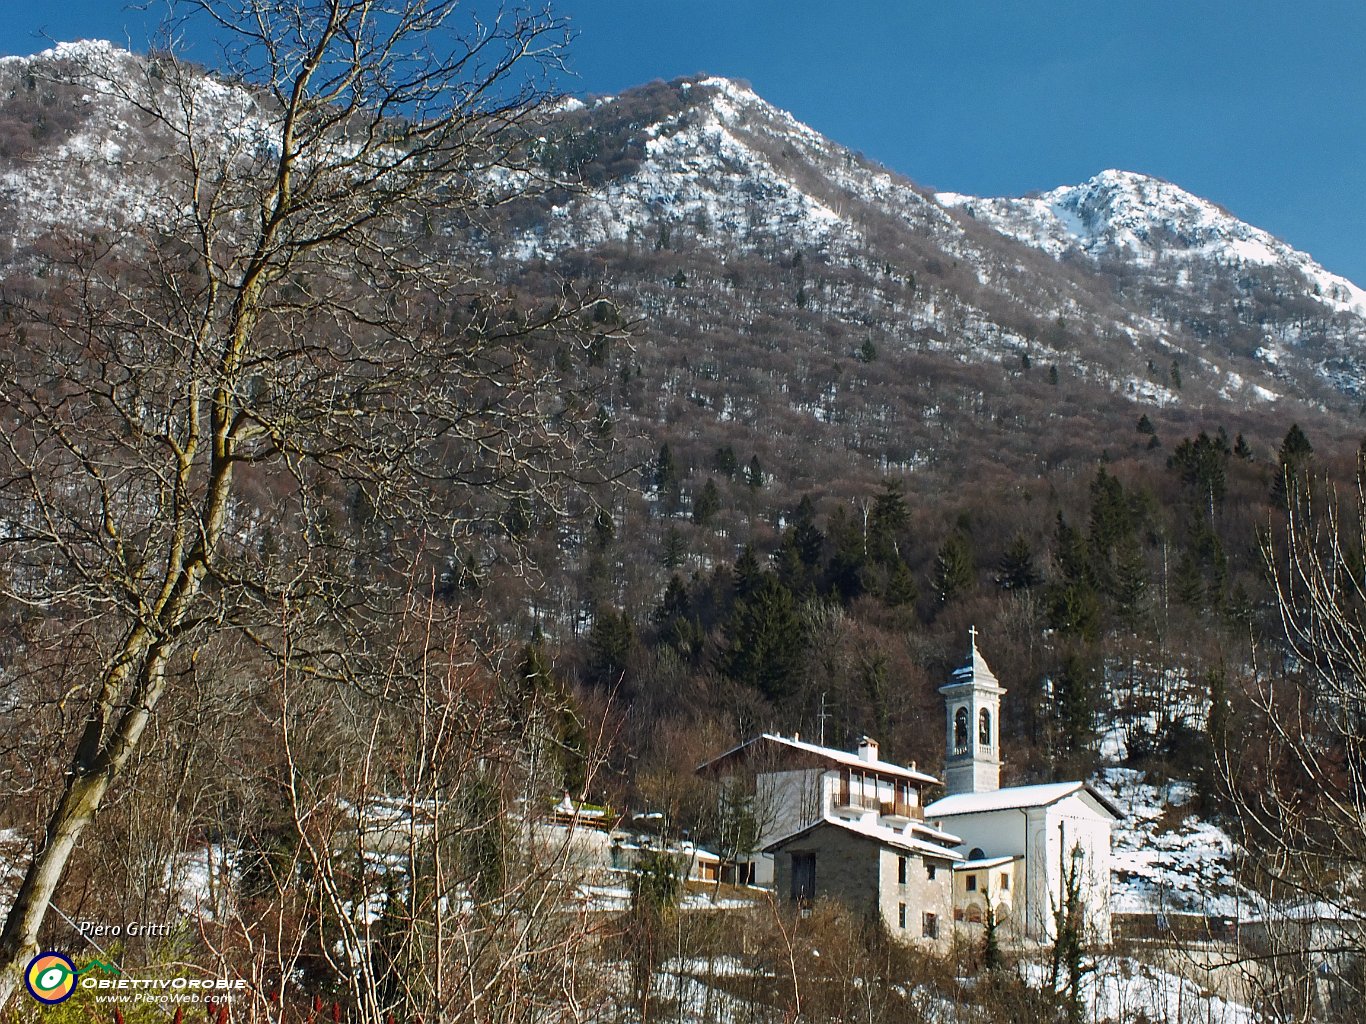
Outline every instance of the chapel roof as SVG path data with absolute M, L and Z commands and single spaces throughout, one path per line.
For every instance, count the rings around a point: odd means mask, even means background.
M 959 815 L 981 813 L 1003 810 L 1049 806 L 1077 793 L 1084 792 L 1094 799 L 1104 810 L 1116 819 L 1121 819 L 1125 816 L 1114 804 L 1085 782 L 1071 781 L 1012 787 L 987 792 L 961 793 L 944 797 L 923 808 L 926 818 L 945 818 Z

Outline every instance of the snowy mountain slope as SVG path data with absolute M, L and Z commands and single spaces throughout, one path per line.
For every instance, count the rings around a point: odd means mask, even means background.
M 533 266 L 601 276 L 654 329 L 676 338 L 796 315 L 821 326 L 793 337 L 825 337 L 826 356 L 836 358 L 867 340 L 880 351 L 937 359 L 945 366 L 1040 366 L 1139 407 L 1250 408 L 1291 401 L 1345 413 L 1366 383 L 1366 293 L 1276 239 L 1168 183 L 1125 172 L 1105 172 L 1089 182 L 1022 200 L 933 195 L 813 131 L 734 80 L 702 77 L 646 86 L 613 97 L 548 104 L 546 133 L 527 147 L 549 180 L 564 183 L 541 201 L 510 204 L 501 221 L 481 225 L 483 250 L 510 283 Z M 91 232 L 173 218 L 179 164 L 170 139 L 150 134 L 138 105 L 159 88 L 157 63 L 103 43 L 62 44 L 36 57 L 0 60 L 0 260 L 14 261 L 45 232 Z M 247 90 L 204 76 L 195 81 L 191 136 L 222 146 L 221 160 L 246 159 L 269 140 L 270 119 Z M 814 393 L 802 379 L 776 391 L 790 396 L 790 411 L 815 423 L 837 421 L 846 391 Z M 722 396 L 693 395 L 716 408 Z M 448 238 L 469 231 L 449 225 Z
M 1004 358 L 1062 359 L 1102 386 L 1152 404 L 1221 401 L 1255 405 L 1290 397 L 1331 404 L 1333 392 L 1355 395 L 1366 379 L 1360 343 L 1366 336 L 1366 292 L 1267 233 L 1164 181 L 1110 170 L 1082 185 L 1063 187 L 1033 199 L 984 199 L 927 192 L 814 132 L 736 81 L 701 78 L 651 86 L 563 110 L 563 132 L 616 150 L 616 170 L 587 192 L 564 192 L 542 217 L 521 223 L 505 253 L 521 260 L 546 259 L 606 245 L 702 252 L 732 260 L 742 253 L 773 259 L 815 255 L 821 266 L 862 275 L 862 307 L 843 311 L 846 322 L 869 323 L 885 311 L 892 338 L 968 361 Z M 1204 384 L 1183 397 L 1166 379 L 1169 365 L 1178 363 Z M 888 274 L 916 282 L 916 302 L 885 287 Z
M 0 58 L 0 93 L 12 132 L 17 120 L 30 130 L 28 139 L 12 134 L 0 146 L 0 184 L 0 250 L 19 251 L 46 233 L 135 230 L 150 223 L 174 223 L 183 212 L 175 183 L 183 161 L 167 131 L 193 140 L 198 158 L 221 163 L 241 158 L 269 139 L 269 122 L 248 90 L 202 74 L 172 81 L 157 61 L 144 59 L 101 40 L 59 44 L 31 57 Z
M 1063 186 L 1031 198 L 980 198 L 945 192 L 935 196 L 944 206 L 960 209 L 1013 238 L 1058 257 L 1079 252 L 1094 257 L 1109 256 L 1143 265 L 1205 262 L 1232 267 L 1276 267 L 1301 275 L 1315 298 L 1331 309 L 1366 315 L 1366 291 L 1317 265 L 1311 258 L 1268 233 L 1239 220 L 1218 206 L 1161 179 L 1122 170 L 1107 170 L 1078 185 Z
M 1115 831 L 1113 857 L 1114 908 L 1118 913 L 1137 914 L 1174 913 L 1237 917 L 1252 897 L 1237 883 L 1234 871 L 1235 844 L 1223 829 L 1191 812 L 1192 791 L 1189 783 L 1173 782 L 1158 787 L 1146 781 L 1141 773 L 1129 768 L 1111 767 L 1103 769 L 1093 783 L 1126 814 Z

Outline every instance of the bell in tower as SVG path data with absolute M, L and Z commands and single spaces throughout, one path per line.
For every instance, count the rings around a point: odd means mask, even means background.
M 1000 697 L 1006 693 L 979 652 L 976 643 L 977 630 L 973 626 L 970 631 L 970 657 L 966 664 L 953 672 L 949 683 L 938 690 L 944 695 L 947 717 L 945 783 L 947 795 L 997 791 L 1000 778 L 999 725 Z

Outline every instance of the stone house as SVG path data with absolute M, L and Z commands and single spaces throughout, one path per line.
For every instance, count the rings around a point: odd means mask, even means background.
M 802 906 L 823 898 L 839 901 L 854 911 L 880 921 L 892 937 L 944 950 L 952 942 L 952 892 L 956 854 L 942 843 L 952 843 L 956 838 L 930 829 L 895 828 L 877 823 L 871 816 L 858 821 L 827 816 L 769 844 L 765 850 L 775 858 L 775 891 L 780 899 Z M 930 834 L 942 842 L 930 841 Z
M 753 818 L 756 837 L 752 851 L 744 852 L 741 877 L 761 886 L 774 884 L 774 855 L 765 851 L 773 842 L 811 824 L 829 819 L 869 822 L 895 829 L 923 827 L 922 787 L 938 785 L 938 779 L 924 772 L 883 760 L 876 741 L 864 737 L 853 752 L 773 734 L 762 734 L 704 763 L 696 771 L 719 780 L 723 786 L 742 791 Z

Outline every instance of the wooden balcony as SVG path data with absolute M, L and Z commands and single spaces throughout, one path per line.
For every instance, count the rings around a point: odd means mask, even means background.
M 900 819 L 902 823 L 912 820 L 923 820 L 923 809 L 918 805 L 913 805 L 903 800 L 883 801 L 879 803 L 879 813 L 881 817 L 895 820 Z
M 903 798 L 888 800 L 854 791 L 850 786 L 842 782 L 836 789 L 833 795 L 834 809 L 841 812 L 854 813 L 871 810 L 876 811 L 882 817 L 906 821 L 923 819 L 923 809 Z

